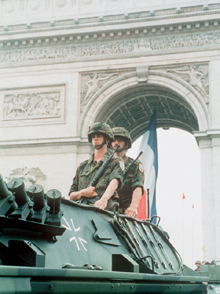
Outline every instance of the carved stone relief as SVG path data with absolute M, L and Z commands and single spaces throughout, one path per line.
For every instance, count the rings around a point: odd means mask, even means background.
M 81 95 L 80 99 L 81 107 L 81 113 L 88 102 L 91 97 L 101 88 L 106 84 L 114 79 L 120 74 L 116 72 L 110 73 L 101 73 L 95 72 L 97 73 L 86 74 L 88 75 L 82 75 L 81 90 Z
M 195 89 L 200 93 L 206 103 L 210 102 L 209 101 L 209 90 L 208 69 L 208 65 L 207 65 L 189 64 L 191 65 L 186 65 L 182 66 L 174 67 L 167 69 L 167 72 L 171 73 L 179 77 L 187 82 Z
M 198 51 L 204 46 L 209 46 L 220 45 L 220 31 L 213 32 L 205 32 L 193 34 L 186 34 L 170 36 L 151 37 L 126 39 L 122 40 L 104 41 L 78 44 L 74 45 L 69 45 L 50 47 L 1 51 L 0 54 L 0 64 L 21 62 L 23 63 L 32 61 L 47 61 L 51 60 L 68 59 L 74 60 L 96 58 L 103 56 L 115 55 L 114 58 L 120 58 L 124 53 L 128 57 L 136 53 L 146 55 L 151 54 L 159 54 L 161 49 L 164 55 L 164 50 L 168 50 L 172 51 L 178 48 L 178 52 L 186 52 L 189 50 Z
M 24 167 L 20 168 L 16 168 L 13 170 L 12 171 L 8 177 L 6 177 L 6 181 L 8 182 L 14 178 L 21 178 L 24 182 L 26 188 L 33 184 L 39 184 L 43 186 L 43 187 L 45 186 L 46 176 L 41 170 L 39 167 L 33 167 L 31 168 Z
M 27 89 L 20 89 L 3 92 L 3 111 L 2 120 L 6 121 L 9 120 L 19 120 L 43 119 L 62 118 L 64 114 L 64 86 L 58 87 L 50 87 L 37 88 Z

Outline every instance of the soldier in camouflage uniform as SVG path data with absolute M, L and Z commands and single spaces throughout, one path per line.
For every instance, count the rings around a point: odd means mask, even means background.
M 105 169 L 101 177 L 98 181 L 96 187 L 88 186 L 105 160 L 109 156 L 113 153 L 106 146 L 113 141 L 114 137 L 111 129 L 108 124 L 100 122 L 96 122 L 89 128 L 88 135 L 88 139 L 90 143 L 94 146 L 94 153 L 92 157 L 88 160 L 82 162 L 78 168 L 69 192 L 69 196 L 70 200 L 80 201 L 80 202 L 88 204 L 94 204 L 94 206 L 104 209 L 111 204 L 110 199 L 116 190 L 116 189 L 120 187 L 123 179 L 124 169 L 124 163 L 122 159 L 117 157 L 113 157 Z
M 144 191 L 144 172 L 142 163 L 138 160 L 134 163 L 127 173 L 126 172 L 127 167 L 133 162 L 132 158 L 126 156 L 126 150 L 131 148 L 131 138 L 129 132 L 125 128 L 121 127 L 117 127 L 112 129 L 115 139 L 112 143 L 112 147 L 114 150 L 119 143 L 120 146 L 115 155 L 120 157 L 124 160 L 125 166 L 125 173 L 124 181 L 122 187 L 118 189 L 119 203 L 119 212 L 132 217 L 135 217 L 137 212 L 137 208 L 139 204 L 142 195 Z

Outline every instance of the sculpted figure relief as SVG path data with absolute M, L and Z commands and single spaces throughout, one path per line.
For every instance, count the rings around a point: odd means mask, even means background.
M 205 88 L 205 81 L 202 82 L 202 79 L 206 79 L 208 74 L 208 70 L 204 66 L 200 66 L 201 70 L 200 72 L 197 67 L 197 69 L 196 70 L 196 66 L 190 65 L 187 70 L 168 69 L 167 72 L 171 72 L 187 76 L 184 78 L 183 76 L 182 78 L 188 81 L 191 85 L 192 86 L 201 93 L 207 104 L 208 102 L 208 95 Z M 204 86 L 203 84 L 204 82 Z
M 21 118 L 45 117 L 56 116 L 60 116 L 61 103 L 60 102 L 60 92 L 56 92 L 46 93 L 38 93 L 20 94 L 6 95 L 4 101 L 4 119 Z
M 24 182 L 25 186 L 28 187 L 33 184 L 39 184 L 43 186 L 44 186 L 46 179 L 46 175 L 44 175 L 42 171 L 38 167 L 34 168 L 33 167 L 31 168 L 23 167 L 21 168 L 15 168 L 6 179 L 7 179 L 7 182 L 11 181 L 14 178 L 21 178 Z
M 102 75 L 102 77 L 99 73 L 95 73 L 95 74 L 91 76 L 89 74 L 86 78 L 88 79 L 85 82 L 83 92 L 82 90 L 82 94 L 86 95 L 81 99 L 81 107 L 84 107 L 88 102 L 91 97 L 97 92 L 100 87 L 104 85 L 105 81 L 101 86 L 100 82 L 109 80 L 112 77 L 118 75 L 117 73 L 114 73 L 106 75 Z

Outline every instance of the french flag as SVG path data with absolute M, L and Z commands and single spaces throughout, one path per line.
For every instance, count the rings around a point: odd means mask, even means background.
M 147 211 L 147 201 L 143 199 L 145 195 L 146 198 L 146 192 L 149 188 L 149 211 L 150 215 L 148 217 L 149 219 L 157 215 L 156 202 L 156 184 L 158 172 L 158 157 L 157 144 L 156 121 L 156 109 L 154 112 L 148 124 L 144 134 L 139 148 L 139 152 L 144 151 L 140 158 L 140 160 L 144 166 L 145 178 L 144 184 L 145 192 L 142 197 L 138 210 L 137 218 L 144 220 L 143 213 Z M 152 223 L 156 224 L 157 220 L 158 219 L 154 218 Z

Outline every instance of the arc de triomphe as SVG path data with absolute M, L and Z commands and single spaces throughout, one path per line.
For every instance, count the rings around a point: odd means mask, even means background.
M 220 4 L 216 1 L 180 1 L 157 1 L 157 5 L 149 7 L 148 1 L 139 0 L 7 0 L 0 0 L 0 93 L 1 97 L 0 128 L 0 155 L 1 173 L 7 179 L 16 175 L 22 176 L 26 182 L 43 184 L 46 189 L 58 188 L 64 196 L 67 194 L 76 166 L 90 154 L 90 147 L 87 142 L 87 128 L 95 121 L 105 121 L 112 126 L 125 126 L 130 132 L 134 140 L 143 134 L 145 128 L 154 109 L 157 109 L 157 127 L 176 127 L 194 134 L 200 148 L 201 156 L 203 223 L 203 237 L 207 259 L 220 259 L 220 236 L 217 231 L 220 221 L 220 114 L 219 82 L 220 74 Z

